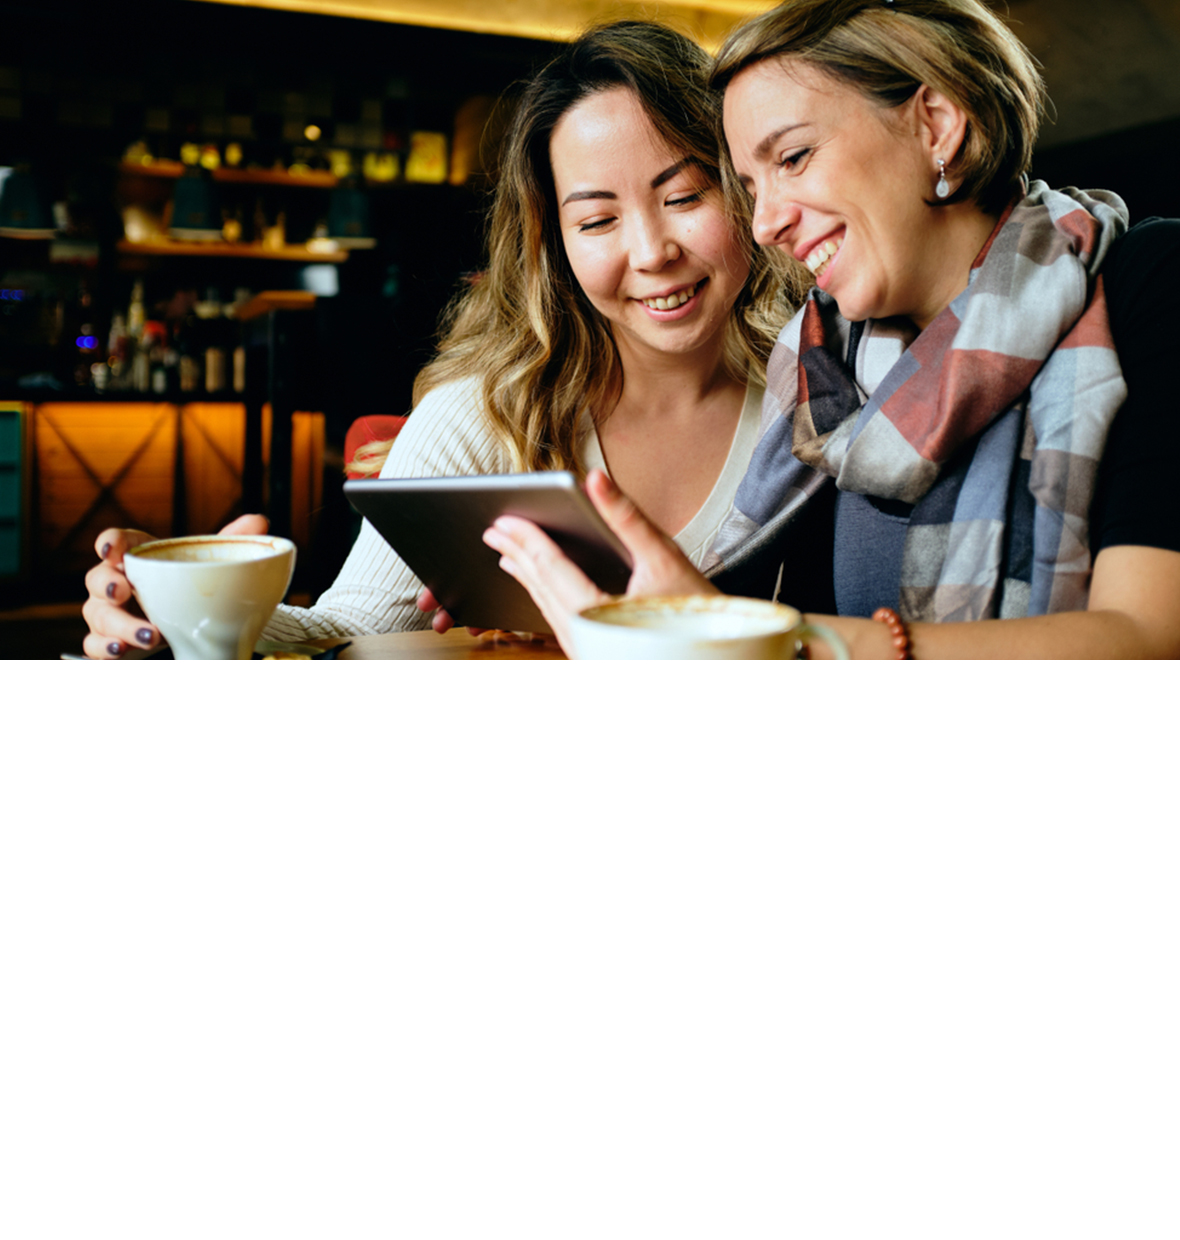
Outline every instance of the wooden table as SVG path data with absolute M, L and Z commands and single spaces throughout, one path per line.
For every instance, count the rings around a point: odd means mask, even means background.
M 450 660 L 562 660 L 566 658 L 556 643 L 528 641 L 490 634 L 473 637 L 464 629 L 456 629 L 442 636 L 430 631 L 401 632 L 351 638 L 349 647 L 340 652 L 339 659 Z

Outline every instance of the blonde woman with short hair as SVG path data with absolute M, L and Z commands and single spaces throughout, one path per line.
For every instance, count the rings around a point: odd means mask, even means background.
M 1180 653 L 1180 498 L 1169 471 L 1178 448 L 1166 362 L 1176 330 L 1177 221 L 1147 221 L 1126 235 L 1129 215 L 1121 199 L 1106 191 L 1055 190 L 1027 176 L 1046 93 L 1032 58 L 1003 22 L 977 0 L 788 0 L 735 32 L 720 50 L 712 81 L 722 92 L 727 172 L 750 197 L 754 241 L 806 267 L 816 286 L 781 335 L 771 358 L 761 439 L 727 521 L 702 565 L 691 564 L 605 476 L 591 475 L 587 489 L 635 555 L 638 580 L 646 592 L 773 593 L 825 621 L 857 658 L 1177 657 Z M 570 613 L 598 601 L 601 595 L 526 522 L 504 517 L 484 538 L 532 593 L 562 637 Z

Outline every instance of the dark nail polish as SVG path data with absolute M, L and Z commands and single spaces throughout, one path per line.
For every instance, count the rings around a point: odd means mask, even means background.
M 116 640 L 109 643 L 107 649 L 109 654 L 118 657 L 122 652 L 122 643 Z
M 108 598 L 113 598 L 115 594 L 117 586 L 117 583 L 111 581 L 106 588 L 106 594 Z
M 101 558 L 105 559 L 109 553 L 111 549 L 111 544 L 108 542 L 103 545 L 100 554 Z
M 137 641 L 146 646 L 151 644 L 155 636 L 152 630 L 148 628 L 142 628 L 136 632 Z

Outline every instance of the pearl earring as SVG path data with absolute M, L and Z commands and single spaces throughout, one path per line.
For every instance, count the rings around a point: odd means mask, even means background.
M 937 158 L 937 162 L 939 166 L 939 177 L 935 187 L 936 196 L 940 199 L 944 199 L 950 194 L 950 187 L 945 174 L 946 161 L 941 158 Z

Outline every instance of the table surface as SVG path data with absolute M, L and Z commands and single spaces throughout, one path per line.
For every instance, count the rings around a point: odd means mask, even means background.
M 555 642 L 528 641 L 505 634 L 487 633 L 475 638 L 464 629 L 457 629 L 442 635 L 429 631 L 400 632 L 350 638 L 350 645 L 339 653 L 339 659 L 450 660 L 459 659 L 478 660 L 501 659 L 528 660 L 560 660 L 566 658 Z

